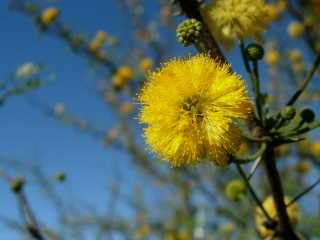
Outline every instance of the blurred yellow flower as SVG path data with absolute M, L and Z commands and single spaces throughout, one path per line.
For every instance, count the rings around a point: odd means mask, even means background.
M 89 44 L 89 49 L 91 52 L 95 52 L 100 48 L 102 47 L 106 40 L 107 36 L 106 32 L 102 31 L 98 31 L 95 36 L 91 41 Z
M 266 228 L 265 223 L 266 219 L 262 211 L 259 207 L 257 207 L 255 213 L 255 223 L 259 234 L 262 238 L 266 238 L 272 236 L 274 232 L 270 229 Z M 298 206 L 295 202 L 287 208 L 288 215 L 291 223 L 293 224 L 291 225 L 296 225 L 299 219 L 299 214 L 300 214 Z M 276 218 L 277 214 L 274 202 L 272 197 L 270 196 L 264 200 L 263 205 L 265 209 L 270 216 L 272 218 Z M 287 204 L 291 201 L 290 200 L 286 195 L 284 198 L 286 204 Z
M 240 200 L 241 195 L 245 193 L 246 189 L 246 185 L 245 184 L 242 180 L 238 179 L 235 179 L 231 181 L 226 185 L 225 192 L 226 197 L 231 200 L 234 201 Z
M 296 169 L 299 173 L 304 174 L 308 173 L 309 172 L 311 168 L 310 164 L 308 160 L 303 160 L 299 161 L 296 165 Z
M 164 64 L 162 68 L 150 74 L 148 81 L 139 94 L 138 98 L 142 106 L 139 118 L 140 122 L 147 125 L 144 131 L 145 140 L 150 147 L 160 158 L 170 162 L 172 166 L 197 163 L 202 159 L 206 157 L 215 164 L 221 166 L 227 165 L 229 161 L 229 154 L 233 154 L 238 150 L 241 139 L 241 132 L 234 122 L 235 118 L 246 119 L 251 116 L 252 105 L 247 95 L 244 83 L 238 75 L 230 72 L 230 67 L 204 55 L 199 55 L 184 59 L 174 59 Z
M 119 90 L 123 89 L 123 88 L 127 83 L 133 76 L 133 70 L 128 66 L 124 65 L 124 66 L 119 67 L 117 71 L 112 77 L 112 85 L 114 89 Z
M 314 154 L 316 156 L 320 156 L 320 140 L 315 141 L 317 142 L 311 144 L 311 150 L 312 154 Z
M 266 50 L 265 58 L 265 62 L 269 65 L 276 65 L 278 62 L 280 57 L 278 51 L 274 50 L 276 49 L 271 49 L 267 51 Z
M 289 51 L 288 55 L 291 62 L 300 62 L 302 60 L 302 56 L 301 52 L 297 49 L 293 49 Z
M 141 60 L 139 64 L 140 69 L 142 72 L 146 72 L 151 68 L 153 63 L 151 59 L 149 58 L 145 58 L 141 59 Z
M 286 144 L 282 144 L 284 145 L 281 145 L 275 148 L 275 154 L 277 158 L 280 158 L 288 154 L 290 149 L 289 150 L 289 146 Z
M 268 21 L 270 21 L 271 22 L 279 19 L 280 15 L 279 9 L 273 4 L 266 4 L 265 8 L 266 14 L 267 12 Z
M 128 114 L 132 113 L 132 112 L 134 109 L 134 107 L 132 103 L 130 102 L 126 102 L 122 104 L 120 108 L 120 112 L 123 114 Z
M 293 22 L 289 24 L 288 29 L 288 35 L 292 38 L 297 38 L 301 37 L 304 32 L 304 25 L 302 23 L 298 22 Z
M 135 233 L 135 238 L 133 239 L 145 239 L 150 233 L 150 228 L 148 224 L 144 224 L 138 228 Z
M 119 68 L 116 74 L 120 77 L 126 81 L 131 79 L 133 76 L 133 72 L 132 68 L 131 68 L 128 66 L 125 65 L 120 67 Z
M 40 19 L 42 24 L 47 25 L 48 25 L 54 22 L 58 16 L 59 15 L 59 11 L 58 9 L 53 7 L 50 7 L 46 9 L 41 13 Z
M 268 9 L 267 11 L 266 5 L 263 0 L 216 0 L 208 4 L 202 9 L 202 13 L 207 24 L 210 30 L 215 37 L 227 46 L 230 45 L 230 41 L 237 39 L 241 39 L 250 37 L 259 38 L 261 33 L 266 29 L 266 26 L 269 22 Z

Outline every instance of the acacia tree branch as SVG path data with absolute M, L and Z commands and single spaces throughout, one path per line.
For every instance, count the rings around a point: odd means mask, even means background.
M 280 238 L 284 240 L 297 240 L 299 239 L 294 232 L 288 215 L 286 205 L 284 199 L 284 194 L 282 185 L 280 175 L 276 166 L 274 150 L 273 146 L 268 146 L 267 150 L 264 154 L 263 158 L 264 162 L 264 165 L 274 202 L 278 217 L 278 223 L 276 231 Z
M 201 22 L 203 26 L 203 28 L 201 32 L 200 39 L 204 46 L 206 51 L 208 52 L 211 57 L 219 60 L 222 62 L 226 63 L 227 61 L 222 52 L 219 46 L 216 41 L 212 36 L 200 12 L 200 2 L 196 0 L 177 0 L 184 14 L 189 18 L 193 18 Z

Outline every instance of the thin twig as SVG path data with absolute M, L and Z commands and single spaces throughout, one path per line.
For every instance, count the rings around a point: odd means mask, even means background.
M 261 201 L 257 195 L 255 191 L 248 180 L 248 179 L 240 164 L 236 163 L 236 166 L 238 171 L 240 175 L 243 179 L 247 186 L 249 190 L 249 192 L 254 200 L 258 206 L 262 211 L 265 216 L 268 220 L 268 221 L 272 222 L 274 221 L 270 216 L 264 207 Z
M 287 105 L 288 106 L 293 105 L 300 96 L 304 91 L 313 77 L 316 71 L 320 64 L 320 53 L 316 58 L 310 71 L 300 87 L 291 98 L 288 102 Z
M 286 206 L 287 208 L 289 207 L 297 201 L 306 194 L 308 193 L 316 187 L 320 182 L 320 178 L 316 181 L 302 192 L 292 199 Z

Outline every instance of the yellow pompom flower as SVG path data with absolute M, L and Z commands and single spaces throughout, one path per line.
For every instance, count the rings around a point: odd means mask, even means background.
M 140 122 L 147 125 L 144 131 L 145 140 L 152 150 L 162 159 L 166 160 L 173 166 L 198 163 L 202 159 L 206 157 L 215 164 L 221 166 L 227 165 L 229 161 L 229 154 L 233 154 L 238 150 L 241 140 L 240 130 L 236 125 L 233 119 L 246 119 L 251 116 L 252 105 L 247 95 L 245 85 L 239 76 L 230 72 L 230 67 L 215 60 L 201 54 L 196 56 L 183 59 L 175 59 L 166 63 L 159 69 L 149 75 L 147 83 L 141 91 L 138 98 L 142 106 L 139 118 Z
M 265 216 L 262 211 L 259 207 L 257 207 L 255 213 L 255 222 L 257 229 L 258 233 L 262 238 L 266 238 L 273 235 L 273 233 L 272 229 L 268 229 L 265 225 L 266 220 Z M 290 205 L 287 209 L 288 214 L 290 221 L 292 225 L 296 225 L 299 219 L 299 210 L 298 205 L 294 203 Z M 272 197 L 270 196 L 264 200 L 263 205 L 265 209 L 270 216 L 272 218 L 276 218 L 277 216 L 276 208 Z M 285 195 L 284 200 L 286 204 L 290 203 L 291 199 L 286 196 Z
M 301 37 L 304 32 L 304 25 L 302 23 L 298 22 L 293 22 L 289 24 L 288 29 L 288 35 L 292 38 L 297 38 Z
M 59 10 L 58 9 L 53 7 L 48 7 L 50 8 L 45 9 L 42 13 L 40 17 L 41 23 L 45 25 L 48 25 L 55 21 L 59 14 Z
M 207 5 L 202 9 L 202 13 L 207 24 L 210 30 L 214 36 L 228 47 L 233 40 L 236 39 L 248 38 L 249 37 L 259 38 L 260 34 L 265 30 L 266 26 L 269 22 L 268 9 L 267 11 L 266 5 L 263 0 L 216 0 L 211 3 Z

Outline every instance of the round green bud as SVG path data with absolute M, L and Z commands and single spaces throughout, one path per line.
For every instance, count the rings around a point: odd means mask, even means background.
M 227 198 L 233 201 L 237 201 L 240 200 L 241 195 L 245 193 L 246 189 L 246 187 L 243 181 L 239 179 L 233 179 L 235 180 L 230 181 L 227 185 L 225 189 L 225 194 Z
M 294 107 L 290 106 L 288 106 L 284 107 L 281 111 L 281 113 L 280 113 L 282 118 L 285 120 L 290 120 L 294 118 L 296 113 L 296 111 Z
M 300 117 L 301 117 L 303 122 L 310 123 L 312 123 L 315 119 L 315 113 L 310 109 L 307 108 L 303 109 L 300 113 Z
M 199 37 L 202 29 L 202 24 L 201 22 L 196 20 L 197 19 L 187 19 L 180 23 L 177 28 L 176 31 L 177 40 L 184 46 L 187 46 L 191 44 L 199 41 Z
M 19 193 L 22 189 L 25 183 L 25 179 L 23 177 L 19 176 L 17 177 L 10 182 L 10 186 L 11 190 L 15 193 Z
M 253 44 L 249 44 L 245 50 L 245 54 L 248 59 L 248 60 L 253 61 L 257 61 L 262 59 L 264 55 L 264 50 L 259 44 L 251 43 Z
M 66 176 L 65 173 L 61 172 L 57 172 L 54 176 L 54 179 L 59 182 L 64 182 L 66 180 Z

